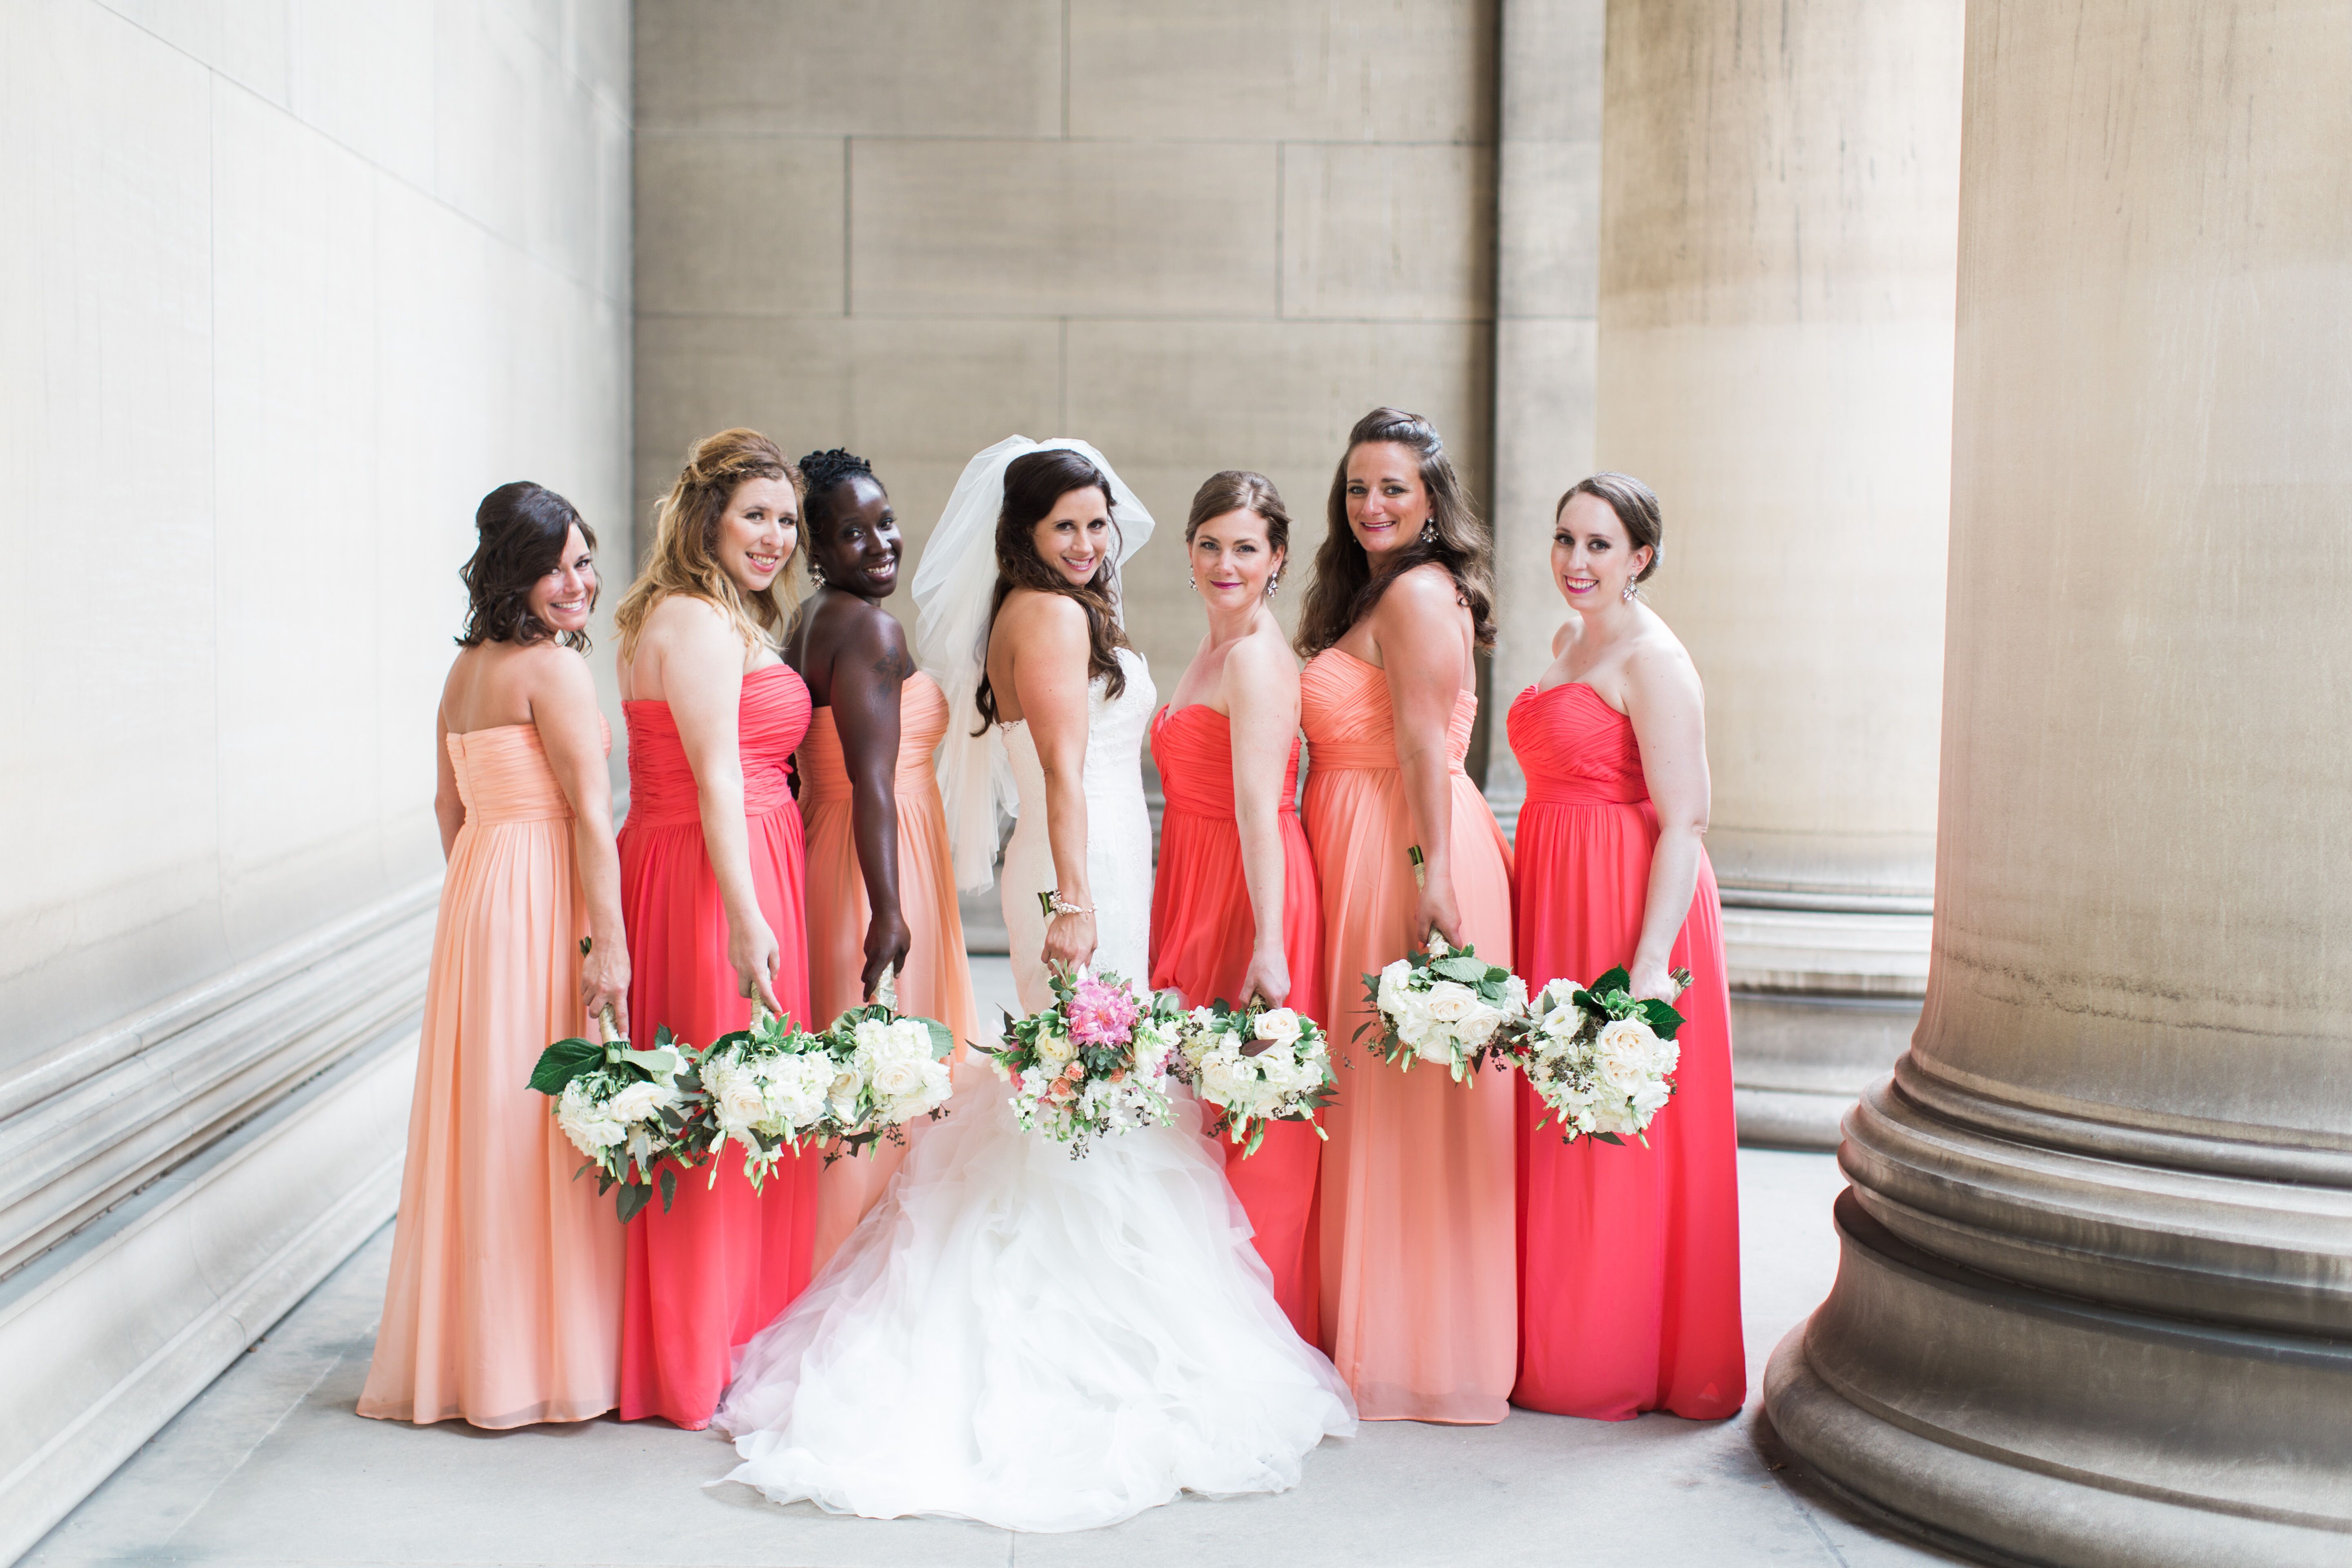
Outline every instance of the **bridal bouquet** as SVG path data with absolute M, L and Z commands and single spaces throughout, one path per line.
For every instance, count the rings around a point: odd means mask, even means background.
M 588 1161 L 574 1176 L 593 1166 L 599 1173 L 599 1194 L 619 1187 L 615 1209 L 625 1225 L 646 1207 L 657 1185 L 666 1212 L 675 1197 L 677 1168 L 694 1165 L 694 1118 L 707 1101 L 696 1070 L 666 1027 L 657 1029 L 653 1051 L 635 1050 L 616 1031 L 609 1010 L 604 1014 L 608 1037 L 601 1042 L 573 1037 L 550 1044 L 537 1062 L 528 1087 L 551 1097 L 558 1127 Z
M 1017 1018 L 1007 1013 L 1003 1042 L 989 1052 L 994 1070 L 1013 1086 L 1012 1106 L 1022 1127 L 1071 1145 L 1072 1157 L 1083 1156 L 1091 1138 L 1170 1121 L 1171 1111 L 1166 1090 L 1168 1060 L 1181 1033 L 1181 1013 L 1157 996 L 1145 1003 L 1117 973 L 1070 972 L 1057 967 L 1049 978 L 1055 1002 L 1042 1011 Z
M 1614 967 L 1588 986 L 1556 979 L 1535 994 L 1526 1021 L 1497 1041 L 1492 1056 L 1497 1068 L 1517 1068 L 1563 1131 L 1564 1142 L 1586 1136 L 1621 1146 L 1625 1133 L 1640 1137 L 1674 1092 L 1673 1074 L 1680 1055 L 1674 1038 L 1683 1018 L 1666 1001 L 1631 997 L 1627 971 Z M 1681 988 L 1690 984 L 1690 972 L 1676 969 L 1671 976 Z
M 1364 973 L 1367 1001 L 1376 1016 L 1358 1028 L 1357 1039 L 1376 1029 L 1372 1042 L 1389 1062 L 1408 1070 L 1417 1060 L 1446 1065 L 1456 1082 L 1465 1079 L 1496 1040 L 1498 1031 L 1524 1017 L 1528 998 L 1524 983 L 1507 969 L 1478 958 L 1473 946 L 1451 949 L 1442 938 L 1432 936 L 1425 954 L 1391 963 L 1377 974 Z
M 1272 1121 L 1304 1121 L 1314 1126 L 1318 1137 L 1327 1136 L 1313 1118 L 1332 1100 L 1336 1091 L 1325 1033 L 1314 1021 L 1287 1007 L 1234 1009 L 1221 1000 L 1181 1016 L 1179 1048 L 1170 1064 L 1171 1075 L 1193 1086 L 1202 1100 L 1219 1107 L 1223 1114 L 1209 1131 L 1244 1145 L 1244 1158 L 1256 1152 Z

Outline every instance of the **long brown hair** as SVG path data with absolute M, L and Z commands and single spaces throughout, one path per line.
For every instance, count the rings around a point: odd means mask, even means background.
M 571 529 L 577 527 L 591 552 L 595 549 L 595 533 L 567 500 L 556 492 L 527 480 L 502 485 L 484 497 L 477 510 L 478 547 L 459 574 L 468 592 L 469 606 L 457 645 L 467 648 L 488 642 L 533 643 L 552 638 L 583 653 L 592 646 L 585 631 L 557 632 L 530 612 L 530 595 L 541 578 L 561 567 Z M 592 589 L 589 604 L 593 610 L 598 592 Z
M 776 444 L 756 431 L 737 427 L 696 441 L 668 495 L 656 507 L 656 541 L 644 567 L 614 613 L 622 659 L 631 659 L 646 616 L 660 600 L 677 593 L 716 605 L 731 621 L 748 649 L 776 643 L 795 600 L 789 558 L 767 591 L 744 595 L 720 563 L 717 552 L 717 531 L 738 486 L 750 479 L 788 479 L 798 502 L 805 488 L 800 470 L 785 460 Z M 801 549 L 796 527 L 794 551 Z
M 1126 680 L 1115 650 L 1131 646 L 1118 622 L 1116 542 L 1086 584 L 1073 584 L 1039 554 L 1033 533 L 1064 494 L 1093 487 L 1101 492 L 1115 536 L 1119 532 L 1116 504 L 1108 479 L 1084 455 L 1067 448 L 1050 448 L 1024 454 L 1006 465 L 1003 499 L 994 539 L 998 574 L 989 613 L 989 626 L 1015 587 L 1062 595 L 1077 602 L 1086 610 L 1088 625 L 1088 675 L 1106 679 L 1108 695 L 1115 698 L 1124 693 Z M 998 707 L 984 665 L 974 697 L 982 721 L 977 734 L 997 721 Z
M 1459 602 L 1471 611 L 1475 647 L 1494 647 L 1492 546 L 1471 498 L 1446 455 L 1441 436 L 1426 418 L 1394 408 L 1381 406 L 1366 415 L 1353 426 L 1328 493 L 1326 536 L 1315 557 L 1313 577 L 1305 595 L 1295 647 L 1307 658 L 1334 644 L 1376 605 L 1389 585 L 1404 572 L 1426 562 L 1443 565 L 1454 579 Z M 1349 529 L 1347 515 L 1347 461 L 1356 448 L 1369 443 L 1395 443 L 1413 449 L 1432 511 L 1423 535 L 1394 552 L 1395 566 L 1375 577 L 1369 556 Z

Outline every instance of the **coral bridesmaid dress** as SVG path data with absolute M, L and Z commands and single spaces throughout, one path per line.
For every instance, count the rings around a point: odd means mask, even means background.
M 1377 668 L 1334 647 L 1316 656 L 1302 675 L 1302 720 L 1309 751 L 1305 816 L 1322 889 L 1327 955 L 1324 982 L 1335 1060 L 1342 1065 L 1321 1178 L 1322 1341 L 1368 1418 L 1484 1424 L 1507 1415 L 1517 1346 L 1512 1208 L 1515 1085 L 1490 1072 L 1456 1085 L 1441 1070 L 1398 1071 L 1351 1037 L 1368 1016 L 1361 977 L 1408 953 L 1417 892 L 1406 850 L 1414 837 L 1398 764 L 1385 675 Z M 1476 707 L 1474 694 L 1459 694 L 1447 737 L 1452 770 L 1451 868 L 1465 940 L 1497 961 L 1510 951 L 1510 854 L 1488 808 L 1462 770 Z
M 903 684 L 896 782 L 898 900 L 911 940 L 897 988 L 900 1010 L 946 1023 L 961 1047 L 978 1037 L 979 1018 L 965 950 L 944 811 L 931 760 L 950 717 L 946 697 L 931 677 L 918 672 Z M 866 931 L 871 914 L 855 841 L 851 786 L 831 708 L 817 709 L 799 753 L 807 846 L 808 955 L 813 1016 L 821 1026 L 866 999 L 860 993 Z M 813 1267 L 819 1271 L 883 1191 L 905 1157 L 906 1146 L 884 1140 L 862 1156 L 838 1158 L 821 1173 Z
M 659 1415 L 688 1429 L 704 1428 L 731 1373 L 731 1353 L 786 1307 L 808 1282 L 820 1161 L 814 1155 L 783 1161 L 756 1194 L 743 1176 L 740 1160 L 720 1162 L 716 1186 L 706 1185 L 707 1171 L 681 1180 L 670 1212 L 656 1202 L 628 1226 L 618 1405 L 624 1420 Z M 619 839 L 623 903 L 632 953 L 632 1031 L 648 1042 L 661 1024 L 697 1047 L 748 1023 L 751 1013 L 727 959 L 729 927 L 704 845 L 697 787 L 668 705 L 655 700 L 624 703 L 630 741 L 631 806 Z M 753 670 L 743 679 L 739 732 L 752 879 L 761 910 L 783 952 L 777 999 L 796 1021 L 810 1017 L 803 933 L 803 857 L 801 816 L 790 792 L 791 757 L 810 723 L 810 697 L 796 672 L 777 664 Z
M 1235 815 L 1230 728 L 1227 717 L 1202 704 L 1160 710 L 1150 739 L 1166 797 L 1150 925 L 1150 987 L 1178 991 L 1190 1007 L 1222 1000 L 1237 1006 L 1255 934 Z M 1284 1121 L 1270 1125 L 1256 1153 L 1246 1158 L 1230 1139 L 1223 1141 L 1226 1175 L 1254 1227 L 1255 1249 L 1273 1274 L 1276 1298 L 1300 1337 L 1312 1342 L 1319 1331 L 1318 1240 L 1314 1230 L 1321 1142 L 1310 1123 Z M 1327 1019 L 1322 969 L 1322 909 L 1311 851 L 1294 806 L 1299 754 L 1294 739 L 1281 788 L 1278 825 L 1285 853 L 1283 945 L 1293 984 L 1286 1005 L 1321 1023 Z
M 1717 882 L 1702 853 L 1697 889 L 1670 961 L 1695 977 L 1682 998 L 1676 1093 L 1646 1131 L 1647 1144 L 1562 1143 L 1557 1128 L 1537 1129 L 1541 1104 L 1517 1078 L 1521 1347 L 1516 1405 L 1598 1419 L 1622 1419 L 1655 1408 L 1698 1419 L 1733 1415 L 1747 1392 L 1738 1273 L 1736 1146 L 1727 988 Z M 1533 988 L 1558 977 L 1587 982 L 1632 959 L 1640 936 L 1657 826 L 1632 723 L 1582 682 L 1523 691 L 1508 712 L 1509 741 L 1528 782 L 1517 839 L 1515 971 Z
M 527 1079 L 550 1042 L 583 1033 L 578 942 L 589 930 L 575 864 L 574 816 L 549 765 L 536 728 L 521 723 L 446 736 L 466 816 L 449 855 L 436 931 L 393 1258 L 373 1360 L 357 1411 L 363 1415 L 427 1424 L 456 1416 L 487 1429 L 588 1419 L 614 1407 L 624 1236 L 610 1201 L 572 1175 L 581 1161 Z

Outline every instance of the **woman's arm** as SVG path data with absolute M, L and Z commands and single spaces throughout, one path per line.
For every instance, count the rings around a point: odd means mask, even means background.
M 1253 952 L 1234 1005 L 1243 1006 L 1254 994 L 1276 1007 L 1285 1005 L 1292 984 L 1283 943 L 1286 867 L 1279 819 L 1280 792 L 1299 714 L 1299 679 L 1286 645 L 1270 637 L 1251 636 L 1230 650 L 1221 679 L 1231 733 L 1235 811 L 1244 876 L 1254 923 Z
M 667 620 L 661 681 L 697 787 L 705 844 L 730 926 L 728 961 L 738 975 L 739 994 L 757 997 L 772 1013 L 782 1014 L 775 991 L 782 956 L 776 938 L 760 910 L 751 870 L 738 731 L 744 649 L 740 639 L 715 607 L 692 598 L 674 595 L 653 612 Z
M 904 967 L 910 941 L 898 897 L 896 785 L 902 684 L 912 670 L 898 622 L 880 608 L 858 606 L 835 611 L 855 620 L 830 660 L 829 696 L 851 785 L 853 835 L 871 915 L 864 943 L 861 996 L 871 996 L 882 975 Z
M 1059 893 L 1065 900 L 1091 911 L 1095 903 L 1087 874 L 1087 816 L 1083 778 L 1087 738 L 1088 641 L 1086 611 L 1075 601 L 1058 594 L 1038 594 L 1008 606 L 1003 634 L 1013 637 L 1013 680 L 1044 774 L 1049 844 Z M 1053 916 L 1046 924 L 1044 962 L 1076 966 L 1090 962 L 1097 942 L 1096 916 L 1090 913 Z M 1014 889 L 1016 897 L 1042 889 Z
M 446 719 L 436 708 L 436 781 L 435 806 L 446 863 L 453 850 L 455 840 L 465 821 L 466 809 L 457 784 L 454 763 L 449 752 Z
M 1465 642 L 1457 592 L 1450 575 L 1436 566 L 1411 568 L 1388 590 L 1371 615 L 1391 703 L 1395 745 L 1414 838 L 1423 852 L 1424 877 L 1412 923 L 1417 942 L 1433 930 L 1450 944 L 1462 945 L 1462 926 L 1451 875 L 1450 841 L 1452 806 L 1448 738 L 1455 700 L 1463 686 Z
M 575 854 L 588 918 L 591 946 L 581 965 L 582 1005 L 592 1021 L 610 1006 L 622 1037 L 629 1037 L 627 998 L 630 967 L 621 907 L 620 875 L 613 822 L 604 741 L 593 679 L 583 658 L 559 645 L 534 651 L 529 698 L 532 718 L 552 773 L 573 811 Z
M 1629 968 L 1633 996 L 1671 1000 L 1675 990 L 1667 974 L 1672 950 L 1694 898 L 1709 814 L 1710 784 L 1705 745 L 1703 690 L 1695 670 L 1678 647 L 1638 651 L 1627 661 L 1624 693 L 1660 829 L 1654 849 L 1641 934 Z

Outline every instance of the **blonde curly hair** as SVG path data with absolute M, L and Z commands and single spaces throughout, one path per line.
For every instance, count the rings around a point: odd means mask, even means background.
M 739 426 L 697 440 L 668 495 L 655 508 L 656 537 L 645 564 L 614 613 L 622 660 L 631 659 L 647 616 L 663 598 L 680 594 L 709 602 L 725 613 L 749 649 L 777 646 L 797 600 L 788 556 L 768 591 L 746 595 L 728 574 L 717 557 L 717 529 L 739 485 L 752 479 L 788 479 L 798 503 L 805 495 L 804 479 L 772 440 L 756 431 Z M 793 552 L 801 548 L 796 531 Z

